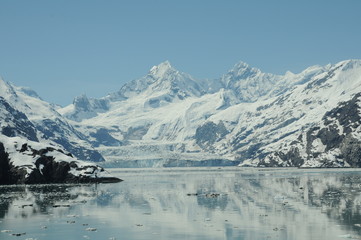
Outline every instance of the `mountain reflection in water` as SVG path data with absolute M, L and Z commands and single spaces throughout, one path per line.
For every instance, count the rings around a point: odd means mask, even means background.
M 25 186 L 0 186 L 0 239 L 14 239 L 14 235 L 25 239 L 198 239 L 337 239 L 348 238 L 361 239 L 361 171 L 352 169 L 346 170 L 335 169 L 331 170 L 267 169 L 219 168 L 180 168 L 176 169 L 113 169 L 112 174 L 123 178 L 124 182 L 113 184 L 83 185 L 47 185 Z

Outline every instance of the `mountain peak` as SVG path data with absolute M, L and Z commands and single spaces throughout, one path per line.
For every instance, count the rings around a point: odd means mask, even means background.
M 171 68 L 172 67 L 169 61 L 167 60 L 163 62 L 158 65 L 158 67 L 163 68 Z
M 6 82 L 0 75 L 0 84 L 1 88 L 5 88 L 4 87 L 9 85 L 8 82 Z
M 14 99 L 13 100 L 17 98 L 17 95 L 11 83 L 10 83 L 6 81 L 0 77 L 0 96 L 1 96 L 7 100 L 11 102 L 13 102 L 9 100 L 12 99 Z
M 90 105 L 90 103 L 88 98 L 85 93 L 81 95 L 74 98 L 73 103 L 76 108 L 81 109 L 85 111 L 89 111 Z
M 175 70 L 171 65 L 169 61 L 167 61 L 169 60 L 165 61 L 156 66 L 153 66 L 150 70 L 149 74 L 154 75 L 152 76 L 160 77 L 162 76 L 171 70 L 175 71 Z
M 221 78 L 225 79 L 229 79 L 227 82 L 231 79 L 238 81 L 238 80 L 242 79 L 246 79 L 255 77 L 257 75 L 263 73 L 257 68 L 250 67 L 246 62 L 241 61 L 239 62 L 233 66 L 233 68 L 229 70 L 227 74 L 226 74 Z
M 228 72 L 232 72 L 233 74 L 240 75 L 254 74 L 260 72 L 262 72 L 257 68 L 251 67 L 250 65 L 245 62 L 241 61 L 238 62 L 238 63 L 234 65 L 234 67 Z
M 240 61 L 239 62 L 235 64 L 234 68 L 240 69 L 244 68 L 242 69 L 250 68 L 250 67 L 246 62 Z

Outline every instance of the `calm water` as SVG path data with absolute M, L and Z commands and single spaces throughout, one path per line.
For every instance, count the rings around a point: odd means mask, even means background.
M 0 187 L 0 239 L 36 239 L 40 240 L 75 239 L 194 239 L 316 239 L 361 239 L 361 170 L 321 170 L 212 168 L 184 168 L 182 169 L 141 169 L 131 170 L 113 169 L 111 173 L 122 178 L 124 182 L 113 184 L 85 185 L 48 185 Z

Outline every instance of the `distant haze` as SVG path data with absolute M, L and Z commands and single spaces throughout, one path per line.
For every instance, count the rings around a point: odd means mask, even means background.
M 125 83 L 144 76 L 152 66 L 168 60 L 179 70 L 190 74 L 196 78 L 217 78 L 224 74 L 241 60 L 265 72 L 283 74 L 288 70 L 296 73 L 312 65 L 334 63 L 347 59 L 361 59 L 361 20 L 360 16 L 361 0 L 337 1 L 333 0 L 325 1 L 267 1 L 255 0 L 239 1 L 235 0 L 221 1 L 191 1 L 141 0 L 131 1 L 69 0 L 57 1 L 39 0 L 35 1 L 19 0 L 1 0 L 0 5 L 0 75 L 6 80 L 20 86 L 30 86 L 44 99 L 50 102 L 65 105 L 70 104 L 75 96 L 85 94 L 89 97 L 101 97 L 110 92 L 116 91 Z

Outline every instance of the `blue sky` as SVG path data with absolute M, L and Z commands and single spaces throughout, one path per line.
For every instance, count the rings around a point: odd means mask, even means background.
M 243 61 L 266 72 L 282 74 L 289 70 L 296 73 L 311 65 L 323 65 L 353 58 L 361 59 L 361 0 L 280 1 L 256 0 L 249 1 L 235 0 L 184 0 L 180 1 L 150 0 L 115 1 L 87 0 L 0 0 L 0 75 L 6 80 L 20 86 L 28 86 L 35 90 L 45 100 L 63 105 L 71 103 L 74 97 L 84 93 L 91 97 L 101 97 L 118 90 L 124 83 L 145 75 L 152 66 L 168 59 L 174 67 L 197 78 L 218 78 L 239 61 Z

